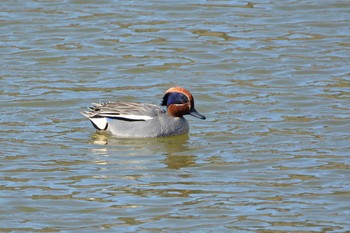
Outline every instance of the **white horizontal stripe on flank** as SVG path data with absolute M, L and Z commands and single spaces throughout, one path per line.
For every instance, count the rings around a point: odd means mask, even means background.
M 149 116 L 143 115 L 124 115 L 108 114 L 100 114 L 104 117 L 119 118 L 124 118 L 134 120 L 150 120 L 154 118 Z
M 120 117 L 125 118 L 136 120 L 148 120 L 153 119 L 152 117 L 144 115 L 120 115 Z

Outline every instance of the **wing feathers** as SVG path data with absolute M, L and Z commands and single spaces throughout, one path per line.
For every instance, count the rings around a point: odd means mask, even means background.
M 101 130 L 106 130 L 108 126 L 108 119 L 118 120 L 131 122 L 134 121 L 145 121 L 150 120 L 162 113 L 166 112 L 159 107 L 155 105 L 125 102 L 107 102 L 105 103 L 97 104 L 93 103 L 91 107 L 89 107 L 89 111 L 81 112 L 81 114 L 88 118 L 92 123 L 96 129 Z

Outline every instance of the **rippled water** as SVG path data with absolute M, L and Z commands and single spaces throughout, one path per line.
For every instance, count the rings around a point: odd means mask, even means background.
M 108 1 L 2 1 L 0 11 L 1 104 L 0 227 L 1 232 L 120 232 L 330 232 L 350 232 L 350 165 L 349 160 L 350 120 L 350 73 L 349 69 L 350 47 L 350 2 L 337 0 L 243 1 Z M 169 138 L 137 140 L 119 139 L 95 131 L 88 121 L 78 113 L 92 102 L 111 100 L 146 102 L 158 104 L 164 91 L 174 85 L 181 85 L 191 90 L 196 100 L 196 108 L 208 118 L 204 122 L 187 116 L 191 126 L 190 135 Z

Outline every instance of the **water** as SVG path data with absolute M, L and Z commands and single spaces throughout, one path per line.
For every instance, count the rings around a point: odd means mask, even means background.
M 350 5 L 348 1 L 333 0 L 258 1 L 191 1 L 82 1 L 2 1 L 0 15 L 1 99 L 0 232 L 212 232 L 350 232 L 349 114 L 350 82 L 349 59 Z M 92 102 L 112 100 L 145 102 L 159 104 L 164 91 L 173 85 L 181 85 L 189 89 L 195 97 L 197 110 L 208 118 L 204 121 L 187 116 L 191 126 L 190 135 L 168 138 L 136 140 L 120 139 L 101 133 L 96 133 L 88 121 L 78 113 Z

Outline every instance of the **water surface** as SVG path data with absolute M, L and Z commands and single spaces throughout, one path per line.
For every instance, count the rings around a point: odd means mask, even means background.
M 326 0 L 261 1 L 257 2 L 235 1 L 124 1 L 76 1 L 2 1 L 0 13 L 1 36 L 0 43 L 1 156 L 0 175 L 0 231 L 7 232 L 175 232 L 348 232 L 350 227 L 349 117 L 350 80 L 349 62 L 350 2 Z M 173 85 L 182 85 L 189 89 L 195 97 L 197 110 L 208 118 L 204 121 L 187 116 L 191 129 L 189 135 L 157 139 L 132 140 L 115 138 L 103 133 L 96 133 L 90 123 L 78 113 L 92 102 L 111 100 L 144 102 L 159 104 L 164 91 Z

